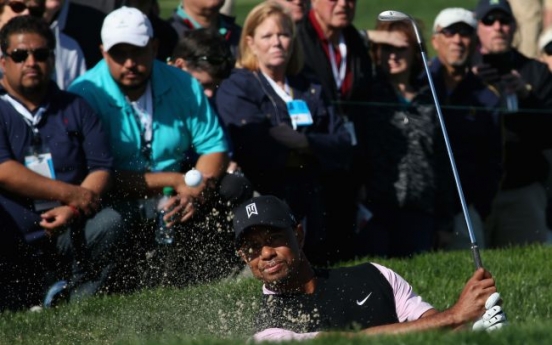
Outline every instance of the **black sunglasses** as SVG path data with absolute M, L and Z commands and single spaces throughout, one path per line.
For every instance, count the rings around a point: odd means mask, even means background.
M 552 55 L 552 42 L 550 42 L 544 46 L 543 49 L 542 49 L 545 54 L 549 56 Z
M 505 14 L 500 14 L 494 13 L 496 14 L 490 14 L 482 18 L 481 21 L 485 26 L 491 26 L 498 20 L 501 25 L 507 25 L 512 23 L 512 16 Z
M 443 35 L 447 38 L 449 38 L 453 37 L 457 34 L 458 34 L 462 37 L 469 37 L 473 35 L 475 30 L 471 27 L 467 26 L 451 26 L 453 27 L 448 27 L 441 29 L 438 33 Z
M 30 54 L 32 55 L 36 61 L 40 62 L 44 62 L 48 60 L 52 53 L 52 50 L 48 48 L 39 48 L 34 50 L 30 49 L 27 50 L 23 49 L 15 49 L 10 53 L 5 53 L 5 55 L 11 58 L 14 63 L 20 63 L 26 61 Z
M 6 4 L 11 8 L 11 10 L 15 13 L 20 13 L 24 11 L 28 8 L 27 6 L 24 2 L 18 1 L 11 1 Z

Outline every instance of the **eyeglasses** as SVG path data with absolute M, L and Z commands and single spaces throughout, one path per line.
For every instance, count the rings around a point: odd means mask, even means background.
M 492 26 L 497 20 L 502 25 L 508 25 L 512 23 L 513 18 L 509 15 L 505 14 L 500 14 L 496 13 L 494 14 L 490 14 L 486 16 L 481 19 L 482 24 L 486 26 Z
M 462 37 L 469 37 L 473 35 L 475 30 L 471 27 L 467 26 L 461 26 L 453 27 L 455 26 L 451 27 L 448 27 L 444 28 L 437 32 L 438 33 L 443 35 L 447 38 L 449 38 L 453 37 L 458 34 Z
M 11 1 L 6 4 L 11 8 L 11 10 L 15 13 L 20 13 L 24 11 L 28 8 L 27 6 L 24 2 L 18 1 Z
M 46 62 L 51 55 L 53 51 L 48 48 L 39 48 L 34 50 L 30 49 L 27 50 L 23 49 L 15 49 L 10 53 L 5 53 L 5 55 L 11 58 L 14 63 L 20 63 L 26 61 L 30 54 L 32 55 L 36 61 L 41 62 Z

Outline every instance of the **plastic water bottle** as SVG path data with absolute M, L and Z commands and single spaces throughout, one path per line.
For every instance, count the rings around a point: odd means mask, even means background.
M 157 207 L 157 226 L 155 234 L 155 239 L 158 244 L 167 245 L 174 243 L 174 229 L 167 226 L 163 218 L 167 212 L 163 209 L 171 197 L 174 191 L 173 187 L 163 187 L 163 194 L 159 200 Z

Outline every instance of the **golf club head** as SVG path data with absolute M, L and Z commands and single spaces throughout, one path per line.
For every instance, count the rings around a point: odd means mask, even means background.
M 391 10 L 381 12 L 378 16 L 378 20 L 383 21 L 394 21 L 407 20 L 411 20 L 410 16 L 402 12 Z
M 410 21 L 414 29 L 417 41 L 420 46 L 420 48 L 423 52 L 422 38 L 418 30 L 416 23 L 412 17 L 400 11 L 389 10 L 381 12 L 378 16 L 378 20 L 381 21 L 391 22 L 394 21 L 401 21 L 405 20 Z

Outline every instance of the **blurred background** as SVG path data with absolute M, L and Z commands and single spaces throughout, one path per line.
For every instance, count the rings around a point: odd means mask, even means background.
M 423 27 L 420 27 L 426 41 L 431 37 L 431 29 L 434 19 L 441 9 L 448 7 L 462 7 L 470 10 L 475 7 L 477 0 L 357 0 L 357 9 L 354 23 L 357 28 L 374 29 L 377 17 L 380 12 L 387 10 L 395 10 L 407 13 L 417 19 L 421 20 Z M 238 24 L 242 25 L 247 13 L 256 5 L 264 0 L 235 0 L 234 13 Z M 181 0 L 159 0 L 161 11 L 161 17 L 165 19 L 169 17 Z M 428 55 L 433 56 L 433 51 L 428 41 L 427 47 L 428 51 Z

